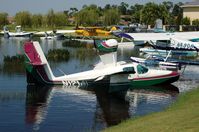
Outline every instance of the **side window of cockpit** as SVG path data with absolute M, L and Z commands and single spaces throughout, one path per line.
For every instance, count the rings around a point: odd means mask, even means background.
M 143 74 L 148 72 L 148 68 L 145 67 L 141 65 L 137 65 L 137 70 L 138 74 Z

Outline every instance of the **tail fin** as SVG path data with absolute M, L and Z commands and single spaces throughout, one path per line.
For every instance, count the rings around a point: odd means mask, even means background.
M 5 38 L 9 38 L 10 37 L 8 28 L 6 27 L 8 26 L 4 26 L 3 28 L 4 36 Z
M 8 32 L 4 32 L 4 38 L 9 38 L 10 36 Z
M 46 39 L 49 35 L 47 32 L 43 32 L 45 33 L 45 34 Z
M 26 57 L 26 63 L 27 79 L 27 83 L 46 83 L 50 84 L 54 82 L 52 81 L 54 77 L 54 76 L 50 67 L 42 50 L 38 42 L 34 41 L 36 42 L 25 42 L 24 49 Z

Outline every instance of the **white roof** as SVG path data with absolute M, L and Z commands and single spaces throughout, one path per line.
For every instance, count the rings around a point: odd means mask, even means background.
M 199 1 L 194 1 L 196 2 L 188 2 L 181 6 L 179 6 L 183 8 L 190 7 L 199 7 Z

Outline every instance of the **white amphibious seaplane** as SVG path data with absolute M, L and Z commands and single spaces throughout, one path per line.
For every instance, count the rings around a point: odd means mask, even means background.
M 198 43 L 193 43 L 195 42 L 199 42 L 199 33 L 198 31 L 196 32 L 173 32 L 155 33 L 127 33 L 129 36 L 133 37 L 135 45 L 137 43 L 141 44 L 145 44 L 147 42 L 159 43 L 159 42 L 165 45 L 165 44 L 161 42 L 166 42 L 166 44 L 168 44 L 169 41 L 171 41 L 171 44 L 167 45 L 167 46 L 167 50 L 189 50 L 194 48 L 189 47 L 192 45 L 196 48 L 193 50 L 198 50 L 199 48 Z M 164 46 L 164 49 L 163 47 L 161 48 L 166 50 Z
M 85 86 L 95 84 L 105 83 L 110 84 L 131 84 L 135 86 L 155 85 L 163 83 L 171 83 L 178 80 L 179 76 L 178 72 L 163 70 L 155 70 L 149 69 L 137 63 L 121 61 L 119 63 L 117 60 L 117 50 L 118 44 L 115 39 L 111 39 L 106 41 L 96 40 L 94 44 L 96 49 L 98 49 L 101 61 L 96 65 L 95 65 L 94 69 L 78 73 L 77 73 L 55 77 L 41 48 L 39 43 L 34 41 L 35 42 L 25 42 L 24 49 L 26 57 L 26 61 L 27 81 L 30 85 L 32 83 L 34 84 L 55 85 L 57 84 L 62 85 L 73 86 L 71 85 L 78 86 Z
M 19 25 L 15 27 L 15 31 L 17 32 L 10 32 L 6 26 L 4 26 L 4 30 L 3 33 L 4 31 L 4 36 L 5 38 L 14 37 L 31 37 L 33 34 L 33 32 L 28 32 L 22 31 L 22 29 L 20 25 Z
M 188 40 L 194 42 L 199 41 L 199 33 L 198 31 L 196 32 L 172 32 L 156 33 L 126 33 L 135 39 L 133 40 L 136 41 L 142 41 L 144 42 L 149 41 L 153 40 L 151 41 L 162 40 L 170 40 L 171 38 L 175 38 L 173 39 L 177 38 L 185 40 Z

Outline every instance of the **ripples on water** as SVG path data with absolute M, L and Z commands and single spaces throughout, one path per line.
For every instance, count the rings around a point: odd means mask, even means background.
M 115 125 L 131 117 L 144 115 L 148 113 L 162 110 L 172 102 L 174 101 L 179 91 L 174 85 L 169 85 L 165 87 L 171 90 L 166 90 L 160 87 L 153 87 L 141 89 L 129 88 L 129 86 L 122 86 L 122 88 L 117 86 L 98 86 L 90 88 L 86 88 L 81 89 L 76 87 L 64 87 L 60 86 L 54 87 L 45 87 L 27 86 L 26 101 L 26 113 L 25 117 L 26 123 L 33 127 L 37 126 L 37 129 L 41 130 L 80 131 L 88 131 L 86 130 L 96 131 L 109 126 Z
M 126 86 L 107 86 L 103 85 L 84 88 L 55 86 L 51 87 L 31 86 L 27 86 L 26 81 L 25 72 L 18 69 L 18 68 L 8 71 L 3 67 L 3 55 L 13 55 L 23 53 L 22 49 L 23 45 L 24 39 L 6 39 L 2 38 L 0 45 L 0 118 L 1 116 L 0 125 L 0 131 L 98 131 L 102 129 L 119 123 L 131 117 L 135 117 L 145 115 L 149 113 L 163 110 L 175 100 L 180 92 L 184 92 L 197 86 L 198 84 L 198 66 L 189 66 L 179 80 L 172 85 L 137 88 Z M 57 68 L 62 69 L 66 74 L 92 69 L 93 64 L 97 62 L 99 58 L 95 55 L 94 57 L 95 51 L 89 50 L 82 48 L 76 49 L 64 47 L 74 54 L 68 62 L 51 62 L 50 64 L 54 72 L 58 75 L 62 74 Z M 43 48 L 46 54 L 49 49 L 62 48 L 62 41 L 43 41 L 41 41 L 42 50 Z M 120 49 L 118 54 L 120 54 L 118 60 L 128 59 L 132 55 L 139 56 L 138 47 L 134 49 L 128 50 Z

